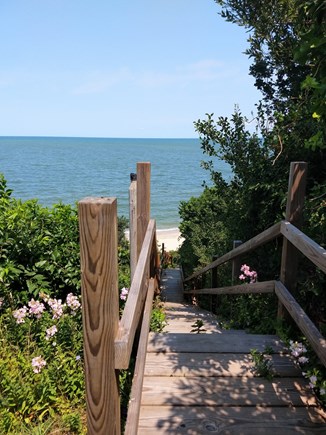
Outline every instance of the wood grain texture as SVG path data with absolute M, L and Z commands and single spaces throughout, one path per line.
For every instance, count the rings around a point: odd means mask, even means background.
M 232 353 L 236 352 L 241 353 L 249 353 L 251 349 L 255 348 L 259 351 L 263 351 L 266 346 L 271 346 L 274 353 L 286 350 L 283 343 L 278 337 L 273 335 L 245 334 L 200 334 L 178 333 L 161 334 L 159 333 L 150 333 L 147 352 L 171 352 L 202 353 L 211 352 Z
M 209 294 L 213 295 L 214 294 L 219 295 L 228 294 L 232 295 L 233 294 L 243 294 L 266 293 L 274 293 L 275 281 L 266 281 L 264 282 L 259 282 L 250 284 L 246 284 L 248 283 L 237 285 L 218 288 L 214 288 L 198 289 L 186 291 L 185 290 L 184 294 Z
M 276 238 L 280 235 L 280 223 L 277 223 L 253 238 L 219 258 L 210 264 L 191 275 L 184 280 L 186 282 L 201 275 L 211 269 L 235 258 L 239 256 L 247 253 L 268 242 Z
M 103 434 L 115 435 L 120 434 L 120 408 L 118 378 L 118 373 L 115 369 L 114 346 L 114 340 L 118 329 L 119 315 L 118 284 L 117 233 L 117 204 L 115 199 L 109 198 L 86 198 L 78 203 L 79 215 L 81 262 L 81 274 L 84 344 L 85 373 L 88 434 Z
M 150 219 L 150 188 L 151 166 L 150 162 L 138 162 L 137 165 L 137 259 L 139 257 L 144 239 L 147 229 L 148 224 Z
M 305 194 L 307 171 L 307 163 L 303 162 L 292 162 L 290 166 L 286 210 L 285 219 L 293 224 L 298 228 L 301 228 L 302 224 L 304 200 Z M 281 259 L 280 278 L 281 281 L 292 294 L 295 294 L 297 285 L 298 253 L 297 249 L 294 246 L 286 237 L 283 237 L 282 255 Z M 280 301 L 279 300 L 278 309 L 278 318 L 280 319 L 286 316 L 286 313 Z
M 252 358 L 249 354 L 228 353 L 148 353 L 146 360 L 145 376 L 180 377 L 190 377 L 194 376 L 201 377 L 252 377 L 256 376 L 254 365 Z M 275 354 L 268 357 L 272 362 L 272 371 L 275 377 L 297 377 L 301 375 L 301 371 L 290 358 L 289 355 L 283 355 Z
M 150 220 L 140 255 L 138 261 L 132 283 L 129 292 L 127 300 L 119 325 L 119 327 L 115 342 L 115 363 L 117 369 L 128 369 L 135 333 L 139 323 L 147 293 L 149 274 L 149 260 L 151 255 L 156 227 L 155 220 Z
M 166 313 L 169 326 L 173 332 L 149 334 L 138 431 L 138 435 L 155 434 L 208 434 L 212 433 L 242 435 L 263 434 L 326 433 L 325 415 L 316 405 L 316 401 L 299 369 L 295 366 L 281 340 L 274 336 L 253 335 L 240 331 L 225 331 L 218 327 L 217 317 L 196 306 L 177 301 L 172 291 L 173 287 L 179 296 L 177 276 L 167 275 L 173 282 L 164 284 L 172 290 L 167 292 Z M 251 348 L 263 352 L 266 346 L 271 346 L 273 350 L 272 354 L 265 357 L 273 362 L 271 370 L 274 376 L 272 382 L 258 376 L 250 352 Z M 196 319 L 204 320 L 204 328 L 207 324 L 217 332 L 199 334 L 183 333 L 184 327 Z
M 281 232 L 288 241 L 293 245 L 300 251 L 311 261 L 325 273 L 326 273 L 326 250 L 319 245 L 307 236 L 301 231 L 293 225 L 286 221 L 281 222 Z
M 276 281 L 275 286 L 275 291 L 278 297 L 298 326 L 303 333 L 306 337 L 319 358 L 322 363 L 326 366 L 326 341 L 319 331 L 301 307 L 290 293 L 280 281 Z
M 130 280 L 132 281 L 136 267 L 137 263 L 137 181 L 132 181 L 129 188 L 129 232 L 130 254 Z
M 156 289 L 157 284 L 155 279 L 151 279 L 149 285 L 145 306 L 142 323 L 137 353 L 137 358 L 135 366 L 133 380 L 128 409 L 127 419 L 125 427 L 124 435 L 137 435 L 137 424 L 139 417 L 144 374 L 146 355 L 147 342 L 148 338 L 150 321 L 154 292 Z
M 171 377 L 152 376 L 144 378 L 143 386 L 142 405 L 161 406 L 167 405 L 182 406 L 222 406 L 224 407 L 242 405 L 243 406 L 316 406 L 316 399 L 309 387 L 306 380 L 302 378 L 289 378 L 275 379 L 270 381 L 263 378 L 253 377 L 186 377 Z
M 326 427 L 323 412 L 315 408 L 271 407 L 242 407 L 238 406 L 226 407 L 176 407 L 168 406 L 142 406 L 138 435 L 164 434 L 175 435 L 209 435 L 213 434 L 226 435 L 250 435 L 257 434 L 268 435 L 325 434 Z

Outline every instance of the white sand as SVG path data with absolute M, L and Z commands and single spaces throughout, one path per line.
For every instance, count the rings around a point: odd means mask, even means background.
M 157 240 L 159 249 L 160 251 L 162 247 L 162 243 L 164 243 L 164 247 L 165 251 L 176 250 L 178 249 L 181 244 L 182 244 L 183 240 L 180 236 L 180 231 L 176 228 L 177 229 L 173 229 L 163 230 L 157 229 Z M 129 239 L 129 231 L 127 230 L 125 234 L 126 234 L 127 239 Z
M 162 247 L 162 243 L 164 243 L 164 249 L 167 251 L 173 250 L 177 250 L 180 246 L 184 240 L 180 237 L 180 233 L 179 229 L 163 230 L 158 229 L 157 232 L 157 240 L 159 245 L 159 249 L 163 248 Z

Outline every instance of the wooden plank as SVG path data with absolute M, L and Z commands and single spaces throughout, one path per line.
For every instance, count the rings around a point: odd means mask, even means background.
M 129 189 L 129 232 L 130 254 L 130 280 L 132 281 L 134 274 L 136 268 L 138 255 L 137 252 L 137 180 L 132 180 Z
M 202 294 L 215 294 L 219 295 L 226 294 L 245 294 L 268 293 L 273 293 L 274 291 L 275 283 L 272 279 L 272 281 L 259 282 L 250 284 L 246 283 L 232 286 L 228 286 L 219 288 L 211 288 L 199 289 L 184 291 L 184 294 L 195 294 L 193 295 Z
M 147 229 L 148 224 L 150 219 L 150 187 L 151 165 L 149 162 L 138 162 L 137 165 L 137 259 L 139 257 L 144 239 Z
M 295 225 L 296 227 L 301 228 L 302 224 L 303 210 L 307 172 L 307 163 L 303 162 L 292 162 L 290 168 L 287 199 L 285 219 Z M 281 259 L 280 280 L 288 288 L 291 293 L 295 294 L 297 284 L 298 252 L 294 245 L 289 242 L 287 238 L 283 238 L 282 255 Z M 285 315 L 285 311 L 279 300 L 278 312 L 277 317 L 281 320 Z
M 151 254 L 154 237 L 156 229 L 155 220 L 150 220 L 135 272 L 133 281 L 132 281 L 127 300 L 119 326 L 115 341 L 115 363 L 117 369 L 127 369 L 129 365 L 129 361 L 136 329 L 139 323 L 146 296 L 148 283 L 146 285 L 147 274 L 149 271 L 149 259 Z
M 209 435 L 213 433 L 227 435 L 251 435 L 255 434 L 272 435 L 278 434 L 283 435 L 292 435 L 299 433 L 307 435 L 311 434 L 325 434 L 326 427 L 323 412 L 315 408 L 269 407 L 204 407 L 142 406 L 139 425 L 139 434 L 144 435 L 162 434 L 185 435 Z
M 287 351 L 280 339 L 276 336 L 272 335 L 236 334 L 200 334 L 178 333 L 161 334 L 159 333 L 150 333 L 147 352 L 180 352 L 209 353 L 213 352 L 230 353 L 249 353 L 252 348 L 262 352 L 266 346 L 271 346 L 274 353 L 282 351 Z
M 281 224 L 281 233 L 300 251 L 311 261 L 319 268 L 326 274 L 326 250 L 319 245 L 307 236 L 301 231 L 293 225 L 287 221 L 283 221 Z
M 118 379 L 118 373 L 115 369 L 114 341 L 118 328 L 119 317 L 117 240 L 117 203 L 115 198 L 86 198 L 78 203 L 80 235 L 82 299 L 84 344 L 85 373 L 88 434 L 120 434 L 120 405 Z
M 140 337 L 138 347 L 137 356 L 134 373 L 132 387 L 128 409 L 127 419 L 124 434 L 127 435 L 137 435 L 138 422 L 140 410 L 142 390 L 143 384 L 146 355 L 146 350 L 149 331 L 150 320 L 152 308 L 154 292 L 156 287 L 156 283 L 154 279 L 151 279 L 149 285 L 145 306 L 142 323 Z
M 218 266 L 239 256 L 247 253 L 272 240 L 276 238 L 280 235 L 280 223 L 276 223 L 276 224 L 251 239 L 243 244 L 224 255 L 205 267 L 201 269 L 185 279 L 184 282 L 189 281 L 210 270 L 217 266 Z
M 306 337 L 319 358 L 322 363 L 326 366 L 326 341 L 319 331 L 301 307 L 290 293 L 280 281 L 276 281 L 275 286 L 275 291 L 281 302 L 285 307 L 296 323 L 300 329 Z
M 242 376 L 251 377 L 255 376 L 254 365 L 250 354 L 223 353 L 207 353 L 203 354 L 199 353 L 148 353 L 146 359 L 145 376 L 157 376 L 168 377 L 172 376 L 181 377 L 193 376 L 212 377 L 222 376 L 237 377 Z M 293 362 L 288 355 L 281 355 L 275 354 L 270 356 L 272 363 L 272 370 L 275 377 L 297 377 L 301 375 L 301 371 Z
M 142 405 L 161 406 L 167 405 L 180 406 L 221 406 L 225 407 L 232 406 L 302 406 L 307 405 L 312 406 L 316 406 L 316 398 L 306 382 L 303 378 L 284 378 L 270 381 L 263 378 L 251 377 L 220 377 L 216 378 L 208 377 L 152 377 L 144 377 L 142 400 Z

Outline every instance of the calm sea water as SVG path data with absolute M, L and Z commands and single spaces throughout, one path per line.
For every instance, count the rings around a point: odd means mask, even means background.
M 151 161 L 151 216 L 157 220 L 157 227 L 161 229 L 176 228 L 179 222 L 178 206 L 181 200 L 186 200 L 201 193 L 203 180 L 208 181 L 207 175 L 200 165 L 203 156 L 198 139 L 123 139 L 35 137 L 0 137 L 0 170 L 7 180 L 8 186 L 14 190 L 13 196 L 24 200 L 36 197 L 43 206 L 50 206 L 59 202 L 71 204 L 87 196 L 112 196 L 118 198 L 118 214 L 128 216 L 128 192 L 131 172 L 136 172 L 136 162 Z M 232 172 L 223 162 L 219 168 L 227 179 Z

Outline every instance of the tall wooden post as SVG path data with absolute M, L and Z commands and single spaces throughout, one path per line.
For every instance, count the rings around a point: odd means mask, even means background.
M 307 162 L 291 162 L 290 169 L 288 191 L 285 219 L 301 230 L 302 225 L 304 200 L 306 186 L 307 170 Z M 283 243 L 281 264 L 280 279 L 285 286 L 292 294 L 295 293 L 297 283 L 298 253 L 297 249 L 283 236 Z M 286 311 L 283 305 L 279 301 L 278 308 L 278 318 L 280 319 L 284 318 Z
M 137 261 L 139 256 L 147 229 L 148 224 L 150 219 L 150 187 L 151 165 L 149 162 L 138 162 L 137 165 Z
M 234 285 L 239 278 L 241 265 L 241 258 L 239 257 L 237 257 L 232 260 L 232 285 Z M 233 249 L 234 249 L 242 244 L 242 241 L 240 240 L 234 240 L 233 243 Z
M 137 174 L 130 174 L 131 183 L 129 189 L 129 232 L 130 254 L 130 267 L 131 283 L 133 278 L 137 263 L 137 180 Z
M 215 267 L 211 269 L 211 288 L 217 288 L 218 286 L 218 278 L 217 267 Z M 215 314 L 217 313 L 218 297 L 218 295 L 211 295 L 211 311 Z M 218 257 L 218 255 L 214 255 L 212 258 L 212 262 L 214 262 Z
M 85 376 L 86 391 L 88 435 L 120 435 L 120 408 L 118 372 L 115 368 L 114 342 L 118 328 L 119 316 L 118 269 L 117 247 L 118 241 L 117 214 L 117 203 L 115 198 L 85 198 L 78 203 L 79 214 L 81 265 L 82 298 L 84 342 Z

